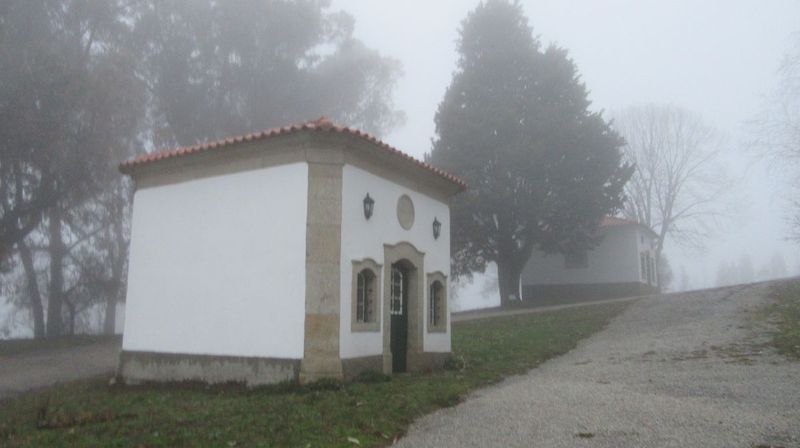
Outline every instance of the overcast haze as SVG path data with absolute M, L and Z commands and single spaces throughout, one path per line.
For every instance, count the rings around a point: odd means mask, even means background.
M 768 172 L 744 148 L 748 137 L 747 122 L 757 114 L 777 82 L 776 71 L 794 32 L 800 31 L 800 1 L 635 1 L 631 0 L 581 1 L 522 1 L 535 33 L 545 45 L 554 43 L 569 50 L 591 92 L 594 109 L 611 111 L 630 105 L 645 103 L 668 103 L 694 110 L 725 135 L 728 169 L 738 186 L 734 194 L 734 209 L 729 221 L 705 250 L 697 252 L 666 247 L 678 284 L 682 266 L 691 277 L 691 287 L 713 286 L 720 260 L 735 260 L 748 252 L 757 268 L 767 263 L 776 251 L 782 253 L 792 274 L 799 268 L 795 245 L 786 242 L 784 178 Z M 457 64 L 456 43 L 460 23 L 479 2 L 462 0 L 382 2 L 367 0 L 333 0 L 333 8 L 346 10 L 356 18 L 356 36 L 372 47 L 402 62 L 405 74 L 396 89 L 395 101 L 407 115 L 406 124 L 384 137 L 388 142 L 420 158 L 430 150 L 430 141 L 435 132 L 434 115 Z
M 321 3 L 267 2 L 265 8 L 241 9 L 248 2 L 174 2 L 172 10 L 148 7 L 158 1 L 139 2 L 148 13 L 131 30 L 116 25 L 120 15 L 108 8 L 102 21 L 87 11 L 50 3 L 50 16 L 37 3 L 20 0 L 8 22 L 20 42 L 10 38 L 5 43 L 4 95 L 17 99 L 37 96 L 40 83 L 62 109 L 36 107 L 8 114 L 6 146 L 35 149 L 9 162 L 39 167 L 41 173 L 67 173 L 76 185 L 60 190 L 111 194 L 121 208 L 107 207 L 103 229 L 117 229 L 119 234 L 103 236 L 127 248 L 126 224 L 128 197 L 116 171 L 97 177 L 95 166 L 106 168 L 142 149 L 132 142 L 144 138 L 144 148 L 185 145 L 326 115 L 335 121 L 376 133 L 391 129 L 382 139 L 421 160 L 431 150 L 436 112 L 457 67 L 459 26 L 480 0 L 332 0 L 329 9 Z M 755 274 L 782 257 L 790 275 L 800 272 L 798 244 L 787 241 L 789 205 L 793 175 L 768 166 L 747 144 L 755 136 L 750 122 L 769 106 L 767 99 L 779 84 L 778 66 L 791 45 L 800 39 L 800 0 L 736 1 L 528 0 L 519 2 L 543 46 L 554 44 L 567 49 L 590 93 L 593 111 L 603 110 L 606 118 L 627 107 L 646 104 L 667 105 L 697 113 L 722 136 L 721 177 L 734 180 L 726 202 L 728 215 L 700 251 L 676 247 L 670 235 L 664 249 L 674 274 L 672 289 L 716 286 L 719 267 L 749 257 Z M 105 254 L 94 237 L 85 239 L 88 249 L 73 245 L 69 249 L 86 257 L 80 263 L 70 257 L 40 257 L 41 268 L 29 264 L 28 271 L 39 271 L 42 285 L 65 294 L 75 288 L 49 280 L 47 272 L 81 273 L 71 280 L 78 286 L 89 268 L 76 270 L 71 264 L 102 268 L 113 258 L 119 267 L 107 283 L 116 285 L 114 294 L 82 292 L 85 304 L 125 297 L 125 248 Z M 68 40 L 69 30 L 48 23 L 71 23 L 58 17 L 75 13 L 84 20 L 104 24 L 114 45 L 98 45 L 92 61 L 62 56 L 77 66 L 66 75 L 51 75 L 49 60 L 65 54 L 60 41 L 82 49 L 81 35 Z M 35 122 L 42 129 L 81 129 L 61 124 L 97 113 L 110 118 L 95 122 L 100 127 L 92 149 L 65 134 L 32 132 L 44 141 L 29 145 L 24 128 Z M 459 292 L 456 308 L 496 305 L 500 295 L 490 276 Z M 30 309 L 21 306 L 18 313 L 0 296 L 0 331 L 5 320 L 13 331 L 27 331 Z M 295 40 L 289 60 L 301 59 L 318 49 L 324 56 L 319 66 L 303 65 L 283 71 L 283 39 Z M 15 297 L 35 297 L 26 306 L 43 302 L 22 286 L 22 263 L 13 263 L 5 294 L 17 290 Z M 6 247 L 27 242 L 42 248 L 49 239 L 46 228 L 38 224 Z M 37 82 L 20 82 L 30 75 L 18 61 L 26 51 L 48 55 L 32 70 Z M 354 17 L 354 36 L 365 45 L 344 46 L 350 30 L 330 14 L 341 10 Z M 92 89 L 72 89 L 66 97 L 51 76 L 72 76 Z M 185 22 L 189 35 L 152 32 L 151 27 L 172 26 L 177 17 Z M 78 211 L 95 203 L 82 195 L 61 205 L 65 210 Z M 68 239 L 93 232 L 95 222 L 87 219 L 82 232 L 52 232 Z M 215 48 L 233 48 L 253 60 L 242 65 L 239 53 L 219 56 Z M 216 34 L 197 24 L 224 17 Z M 141 66 L 115 56 L 132 57 L 143 48 L 152 49 L 141 56 Z M 27 214 L 31 223 L 53 208 L 48 205 Z M 145 91 L 142 80 L 127 74 L 137 73 L 161 88 Z M 399 60 L 404 73 L 394 85 L 395 65 L 385 57 Z M 43 40 L 32 23 L 54 33 Z M 393 127 L 398 110 L 404 112 L 406 123 Z M 733 275 L 727 283 L 751 280 L 753 276 Z M 54 154 L 81 164 L 59 164 Z M 230 65 L 238 76 L 221 76 Z M 181 65 L 182 58 L 204 62 Z M 321 31 L 325 26 L 337 31 L 328 35 Z M 170 85 L 174 75 L 183 81 Z M 150 122 L 146 114 L 162 118 Z M 2 185 L 17 185 L 4 178 Z M 392 94 L 395 105 L 386 104 Z

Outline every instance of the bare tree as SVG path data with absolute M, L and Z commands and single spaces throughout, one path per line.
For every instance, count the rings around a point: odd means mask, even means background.
M 784 57 L 778 71 L 779 81 L 777 87 L 768 97 L 767 104 L 751 124 L 754 131 L 751 146 L 759 156 L 764 156 L 772 162 L 773 167 L 788 170 L 795 188 L 800 187 L 800 183 L 797 174 L 800 169 L 800 32 L 794 34 L 794 42 Z M 800 241 L 800 202 L 793 197 L 789 199 L 790 208 L 794 211 L 789 219 L 791 230 L 790 238 Z
M 784 165 L 788 161 L 797 166 L 800 162 L 800 31 L 796 35 L 793 45 L 784 57 L 778 70 L 779 82 L 777 87 L 769 98 L 768 106 L 761 113 L 754 122 L 756 126 L 755 146 L 767 155 Z
M 714 129 L 704 123 L 700 116 L 682 108 L 665 105 L 646 105 L 630 107 L 616 114 L 615 127 L 626 140 L 625 153 L 629 161 L 635 164 L 635 172 L 625 188 L 627 198 L 624 212 L 626 216 L 650 227 L 659 235 L 655 256 L 660 259 L 666 239 L 670 238 L 680 245 L 692 247 L 701 247 L 723 212 L 722 197 L 729 186 L 719 162 L 721 148 L 720 139 Z

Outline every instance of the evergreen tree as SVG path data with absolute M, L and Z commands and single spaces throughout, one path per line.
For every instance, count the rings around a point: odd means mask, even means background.
M 97 226 L 79 219 L 88 203 L 108 185 L 109 179 L 119 177 L 113 168 L 136 145 L 146 98 L 145 89 L 135 75 L 138 60 L 125 44 L 130 38 L 130 23 L 124 16 L 128 6 L 125 0 L 94 1 L 90 0 L 14 0 L 4 2 L 0 8 L 0 108 L 0 262 L 17 252 L 25 286 L 12 301 L 32 311 L 35 337 L 57 337 L 64 333 L 63 307 L 78 309 L 70 276 L 73 267 L 75 242 L 94 232 Z
M 497 262 L 501 303 L 518 294 L 521 272 L 535 247 L 550 252 L 583 251 L 595 244 L 594 231 L 603 216 L 618 210 L 622 205 L 624 185 L 631 173 L 631 168 L 623 163 L 620 149 L 623 142 L 599 113 L 589 111 L 588 92 L 566 50 L 553 46 L 543 49 L 534 35 L 518 1 L 490 0 L 480 4 L 462 23 L 458 45 L 460 56 L 456 72 L 435 117 L 437 133 L 430 158 L 432 163 L 465 179 L 471 188 L 457 198 L 452 207 L 452 245 L 456 276 L 484 270 L 488 263 Z
M 381 134 L 399 123 L 404 116 L 390 102 L 400 65 L 353 38 L 353 18 L 345 13 L 332 11 L 328 0 L 7 0 L 0 3 L 0 149 L 0 295 L 7 292 L 12 305 L 30 310 L 36 338 L 90 329 L 86 311 L 100 303 L 106 304 L 105 331 L 113 331 L 115 304 L 124 298 L 127 263 L 131 186 L 116 170 L 118 162 L 146 149 L 182 145 L 325 116 Z
M 382 56 L 353 37 L 354 18 L 346 13 L 331 11 L 326 0 L 179 0 L 157 1 L 141 1 L 135 28 L 143 51 L 143 77 L 148 83 L 153 99 L 152 119 L 155 147 L 183 145 L 304 121 L 324 115 L 343 123 L 380 135 L 403 121 L 404 115 L 395 109 L 392 100 L 393 87 L 402 70 L 399 62 Z

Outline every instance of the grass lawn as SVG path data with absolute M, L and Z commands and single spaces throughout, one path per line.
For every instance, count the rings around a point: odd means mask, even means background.
M 120 340 L 121 336 L 91 335 L 76 335 L 74 336 L 65 336 L 56 338 L 39 340 L 29 339 L 16 339 L 0 340 L 0 356 L 8 356 L 22 353 L 79 346 L 115 340 Z
M 396 375 L 391 378 L 376 374 L 361 381 L 346 384 L 324 383 L 304 387 L 287 385 L 249 389 L 236 386 L 205 387 L 197 384 L 127 388 L 108 386 L 105 380 L 81 382 L 15 397 L 0 403 L 0 445 L 19 446 L 132 446 L 161 447 L 184 446 L 290 446 L 309 447 L 332 446 L 384 446 L 403 435 L 413 420 L 438 409 L 456 404 L 470 391 L 496 382 L 507 376 L 522 373 L 553 357 L 568 351 L 580 340 L 602 328 L 628 305 L 616 303 L 583 307 L 546 313 L 482 320 L 455 324 L 453 330 L 454 361 L 448 370 L 434 373 Z
M 780 352 L 789 357 L 800 360 L 800 280 L 791 280 L 776 285 L 773 292 L 776 302 L 769 310 L 770 315 L 776 317 L 778 330 L 773 336 L 773 343 Z

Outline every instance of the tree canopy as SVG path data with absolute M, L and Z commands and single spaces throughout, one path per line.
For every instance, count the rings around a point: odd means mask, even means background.
M 103 189 L 112 177 L 112 166 L 132 148 L 139 132 L 140 117 L 144 112 L 144 91 L 135 76 L 136 59 L 125 47 L 131 29 L 123 18 L 124 6 L 122 1 L 95 2 L 87 0 L 50 1 L 49 0 L 8 1 L 0 11 L 0 78 L 0 193 L 0 249 L 7 255 L 15 245 L 25 271 L 23 295 L 11 298 L 33 310 L 36 336 L 44 335 L 44 316 L 40 290 L 47 292 L 47 334 L 55 337 L 62 333 L 62 303 L 71 304 L 69 269 L 66 265 L 68 253 L 89 229 L 83 221 L 84 205 Z M 47 288 L 39 289 L 39 279 L 47 280 Z M 47 263 L 47 267 L 37 267 L 37 260 Z
M 283 0 L 171 0 L 161 2 L 149 1 L 141 8 L 136 26 L 143 50 L 143 76 L 151 89 L 153 100 L 153 130 L 157 146 L 184 145 L 265 128 L 295 123 L 324 115 L 379 135 L 391 129 L 403 120 L 403 114 L 394 108 L 391 95 L 395 82 L 401 72 L 400 63 L 382 56 L 353 37 L 354 19 L 345 13 L 328 11 L 328 1 L 312 0 L 287 1 Z
M 32 231 L 41 220 L 43 211 L 69 196 L 80 197 L 96 186 L 97 173 L 107 168 L 109 159 L 123 157 L 124 152 L 109 153 L 112 149 L 126 148 L 136 131 L 137 117 L 143 110 L 135 94 L 134 59 L 120 51 L 120 34 L 126 31 L 119 19 L 119 2 L 57 1 L 32 0 L 6 3 L 0 13 L 0 120 L 0 243 L 0 248 L 8 250 Z
M 462 23 L 458 44 L 459 58 L 457 69 L 435 116 L 437 134 L 430 157 L 431 162 L 465 179 L 470 187 L 467 193 L 457 197 L 452 207 L 452 247 L 457 275 L 481 271 L 491 262 L 497 262 L 502 303 L 518 293 L 520 272 L 535 248 L 550 252 L 581 251 L 595 244 L 594 230 L 604 215 L 615 212 L 622 206 L 623 186 L 631 174 L 631 167 L 623 163 L 620 149 L 624 142 L 598 112 L 589 111 L 588 89 L 581 81 L 577 68 L 564 49 L 554 46 L 543 48 L 535 37 L 519 3 L 500 0 L 490 0 L 480 4 Z
M 800 30 L 793 34 L 792 41 L 780 64 L 778 72 L 778 84 L 772 93 L 768 95 L 765 107 L 753 122 L 754 140 L 751 144 L 761 155 L 765 155 L 775 165 L 789 174 L 791 181 L 791 192 L 789 202 L 790 238 L 800 242 L 800 200 L 796 199 L 800 180 L 798 173 L 800 166 Z
M 55 336 L 76 331 L 86 310 L 98 303 L 105 303 L 105 331 L 113 330 L 115 302 L 124 298 L 127 259 L 131 186 L 115 171 L 118 163 L 136 152 L 197 142 L 326 116 L 382 135 L 404 119 L 392 102 L 392 93 L 401 65 L 353 38 L 353 19 L 347 13 L 332 11 L 327 0 L 11 0 L 0 3 L 0 161 L 0 268 L 3 291 L 14 305 L 31 311 L 35 336 Z

